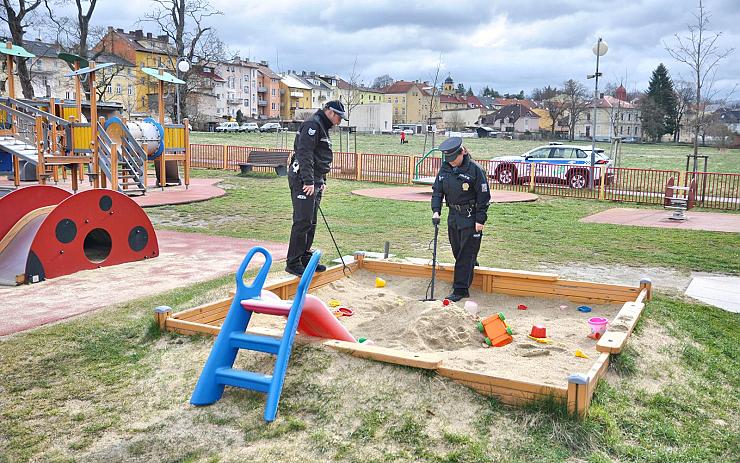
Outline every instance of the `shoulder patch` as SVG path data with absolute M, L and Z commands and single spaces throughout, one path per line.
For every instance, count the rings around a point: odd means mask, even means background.
M 314 136 L 316 133 L 316 129 L 309 128 L 308 131 L 307 130 L 309 136 Z
M 487 192 L 488 190 L 488 184 L 484 182 L 484 183 L 481 184 L 481 191 L 483 192 Z

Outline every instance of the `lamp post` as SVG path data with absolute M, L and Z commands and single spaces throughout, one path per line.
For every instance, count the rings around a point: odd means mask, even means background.
M 191 66 L 190 63 L 186 57 L 181 57 L 177 59 L 176 71 L 178 80 L 180 77 L 180 72 L 185 73 L 189 71 Z M 181 124 L 180 96 L 180 90 L 178 86 L 176 89 L 176 114 L 177 124 Z
M 594 54 L 596 55 L 596 71 L 594 75 L 588 75 L 587 79 L 595 78 L 595 91 L 593 103 L 592 134 L 592 146 L 590 163 L 589 184 L 589 188 L 593 189 L 594 185 L 595 163 L 596 126 L 597 104 L 599 98 L 598 89 L 598 80 L 601 75 L 599 72 L 599 57 L 605 55 L 608 50 L 607 44 L 599 37 L 597 42 L 592 49 Z

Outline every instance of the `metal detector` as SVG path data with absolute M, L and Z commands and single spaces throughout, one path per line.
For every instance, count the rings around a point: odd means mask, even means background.
M 343 256 L 339 248 L 327 221 L 323 212 L 319 204 L 318 209 L 329 232 L 331 238 L 339 255 L 339 257 L 342 263 L 343 269 L 343 274 L 348 277 L 347 272 L 348 268 L 344 261 Z
M 432 301 L 436 300 L 434 297 L 435 282 L 436 276 L 436 267 L 438 235 L 440 220 L 440 218 L 431 218 L 434 226 L 434 232 L 433 247 L 432 274 L 430 283 L 427 289 L 428 297 L 420 301 Z

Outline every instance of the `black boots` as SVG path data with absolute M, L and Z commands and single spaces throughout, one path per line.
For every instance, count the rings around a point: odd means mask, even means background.
M 301 263 L 303 267 L 307 266 L 312 256 L 312 253 L 308 253 L 310 254 L 304 255 L 301 259 Z M 316 272 L 322 272 L 326 271 L 327 267 L 320 263 L 316 266 Z
M 293 265 L 287 265 L 285 269 L 286 272 L 293 275 L 300 277 L 302 276 L 305 270 L 305 267 L 301 264 L 297 264 Z
M 452 302 L 457 302 L 464 298 L 468 298 L 470 293 L 466 290 L 456 290 L 452 293 L 450 294 L 445 298 Z

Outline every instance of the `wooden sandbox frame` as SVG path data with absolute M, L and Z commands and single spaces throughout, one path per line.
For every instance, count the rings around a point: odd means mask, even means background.
M 355 356 L 395 364 L 433 370 L 439 374 L 474 389 L 484 395 L 497 397 L 503 404 L 520 405 L 545 400 L 554 400 L 564 403 L 570 413 L 582 417 L 586 415 L 598 381 L 606 372 L 611 354 L 619 354 L 640 317 L 646 300 L 651 298 L 651 281 L 644 278 L 637 287 L 560 279 L 557 274 L 477 267 L 471 286 L 485 292 L 519 296 L 558 297 L 581 303 L 624 303 L 616 318 L 622 328 L 617 331 L 610 327 L 597 343 L 596 349 L 600 354 L 587 374 L 569 375 L 567 388 L 512 379 L 484 373 L 445 367 L 441 354 L 415 352 L 334 340 L 322 341 L 324 346 L 349 353 Z M 170 310 L 154 312 L 161 329 L 188 335 L 202 334 L 217 335 L 233 300 L 229 298 L 176 313 Z M 360 269 L 376 273 L 422 278 L 431 278 L 432 265 L 406 263 L 372 259 L 357 254 L 352 262 L 346 265 L 350 273 Z M 300 278 L 291 277 L 266 284 L 264 288 L 275 293 L 283 299 L 288 299 L 295 294 Z M 343 278 L 346 271 L 341 264 L 314 275 L 309 291 Z M 441 280 L 452 281 L 454 264 L 437 264 L 436 277 Z M 250 333 L 281 337 L 282 331 L 263 328 L 249 328 Z M 316 339 L 297 336 L 298 343 Z

